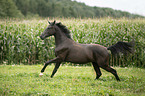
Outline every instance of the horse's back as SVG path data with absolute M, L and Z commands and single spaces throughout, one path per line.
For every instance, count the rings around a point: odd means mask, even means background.
M 83 44 L 83 46 L 88 46 L 86 47 L 89 51 L 90 50 L 101 55 L 108 55 L 108 51 L 107 48 L 101 45 L 97 44 Z

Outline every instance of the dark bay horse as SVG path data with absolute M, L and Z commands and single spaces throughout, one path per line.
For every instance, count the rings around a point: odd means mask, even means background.
M 109 54 L 108 50 L 111 50 L 111 53 L 114 54 L 119 53 L 117 52 L 122 52 L 126 54 L 127 51 L 131 52 L 131 47 L 132 47 L 130 43 L 122 42 L 120 41 L 114 45 L 111 46 L 107 48 L 98 44 L 80 44 L 76 42 L 72 39 L 70 35 L 70 31 L 63 25 L 59 22 L 60 23 L 56 23 L 55 21 L 51 23 L 49 21 L 49 25 L 44 31 L 41 35 L 40 37 L 43 41 L 46 37 L 52 36 L 52 34 L 55 38 L 55 47 L 56 45 L 55 52 L 56 58 L 53 59 L 49 61 L 47 61 L 41 71 L 40 75 L 43 75 L 43 73 L 46 67 L 51 63 L 56 63 L 55 67 L 52 73 L 51 78 L 52 78 L 57 71 L 57 70 L 62 62 L 70 62 L 74 63 L 83 64 L 87 63 L 92 62 L 92 64 L 96 73 L 96 79 L 98 79 L 101 75 L 100 67 L 107 71 L 112 73 L 116 78 L 119 82 L 120 80 L 115 69 L 111 68 L 109 65 Z

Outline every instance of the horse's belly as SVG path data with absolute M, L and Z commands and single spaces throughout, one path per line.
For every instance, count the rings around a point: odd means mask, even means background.
M 66 62 L 76 63 L 81 64 L 89 63 L 90 61 L 83 59 L 69 59 L 71 60 L 66 60 Z
M 69 62 L 75 63 L 79 63 L 83 64 L 84 63 L 93 62 L 93 59 L 90 53 L 89 55 L 84 52 L 85 53 L 78 53 L 72 54 L 67 56 L 66 61 Z

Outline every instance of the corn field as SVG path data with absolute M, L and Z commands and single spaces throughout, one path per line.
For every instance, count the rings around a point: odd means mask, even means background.
M 62 22 L 62 24 L 66 25 L 69 30 L 71 30 L 71 34 L 74 41 L 81 43 L 88 44 L 92 43 L 96 44 L 100 44 L 106 47 L 108 47 L 118 42 L 119 41 L 125 41 L 129 42 L 133 40 L 135 40 L 134 54 L 130 54 L 126 56 L 122 54 L 121 54 L 117 56 L 110 56 L 110 65 L 113 66 L 119 66 L 123 67 L 130 66 L 145 67 L 145 19 L 124 19 L 126 18 L 118 19 L 107 18 L 95 19 L 67 19 L 57 18 L 56 21 L 58 22 Z M 47 26 L 47 19 L 40 19 L 26 20 L 10 19 L 6 19 L 4 20 L 0 20 L 0 63 L 3 64 L 38 64 L 43 63 L 55 57 L 54 52 L 55 44 L 54 37 L 50 37 L 45 40 L 41 40 L 39 37 L 40 35 L 44 30 Z M 52 21 L 54 20 L 49 20 Z

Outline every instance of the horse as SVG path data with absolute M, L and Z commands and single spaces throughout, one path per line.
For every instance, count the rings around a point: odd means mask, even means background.
M 128 52 L 131 52 L 132 44 L 131 46 L 130 42 L 125 42 L 119 41 L 115 44 L 109 47 L 108 48 L 98 44 L 81 44 L 76 42 L 71 38 L 70 31 L 67 27 L 60 22 L 58 24 L 54 19 L 54 22 L 50 22 L 48 21 L 49 24 L 42 34 L 40 36 L 41 39 L 43 40 L 48 37 L 50 36 L 54 36 L 55 40 L 55 54 L 56 58 L 53 59 L 46 62 L 43 67 L 41 71 L 40 76 L 42 76 L 45 69 L 48 65 L 52 63 L 56 63 L 52 73 L 51 76 L 52 79 L 55 73 L 56 73 L 62 62 L 68 62 L 80 64 L 85 64 L 91 62 L 94 68 L 96 74 L 96 78 L 94 79 L 99 79 L 99 78 L 102 74 L 100 70 L 100 68 L 112 73 L 115 77 L 117 81 L 121 81 L 120 80 L 118 76 L 117 71 L 109 66 L 109 59 L 110 53 L 107 51 L 110 50 L 111 52 L 111 54 L 116 54 L 119 52 L 121 52 L 125 54 Z

